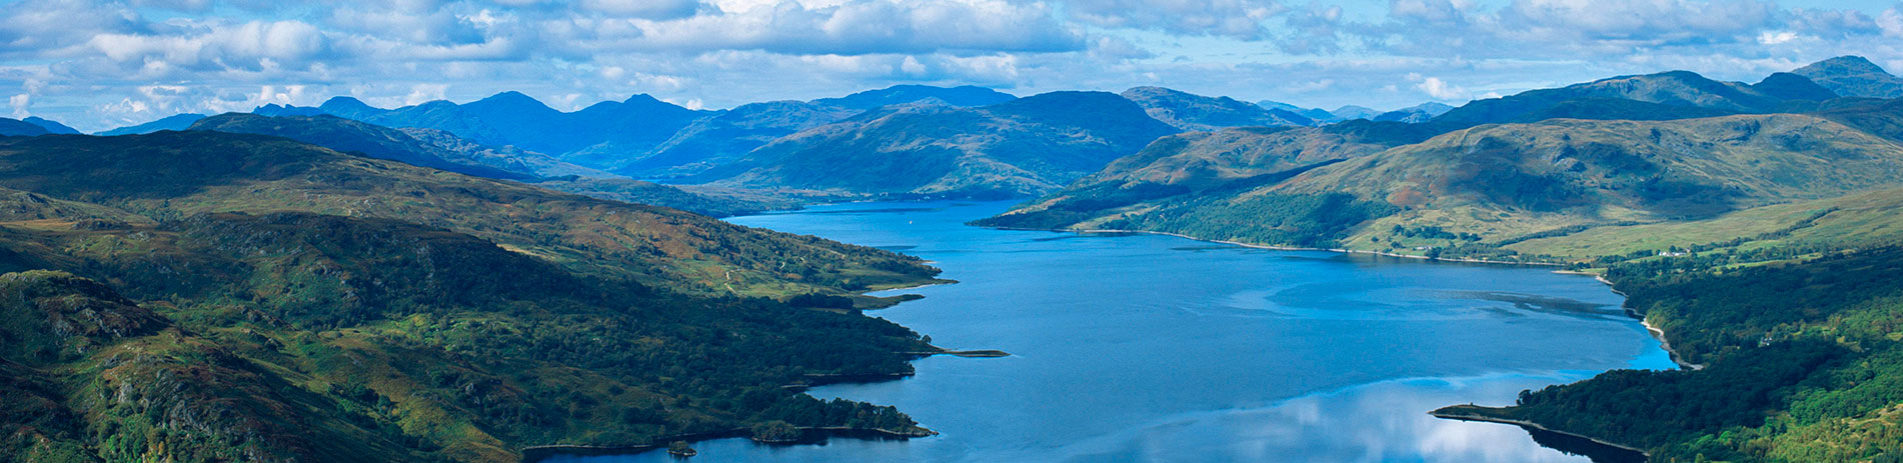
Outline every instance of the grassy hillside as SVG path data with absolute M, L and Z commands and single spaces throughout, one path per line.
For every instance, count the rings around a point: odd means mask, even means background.
M 1903 185 L 1903 148 L 1894 139 L 1862 129 L 1894 118 L 1895 106 L 1875 106 L 1820 115 L 1776 114 L 1661 121 L 1550 120 L 1537 123 L 1489 125 L 1449 133 L 1422 142 L 1383 149 L 1364 138 L 1308 136 L 1296 139 L 1297 132 L 1228 132 L 1237 142 L 1198 145 L 1180 137 L 1156 143 L 1145 154 L 1125 159 L 1059 193 L 980 224 L 1048 228 L 1105 228 L 1162 231 L 1223 240 L 1497 259 L 1550 259 L 1578 254 L 1548 245 L 1558 237 L 1594 227 L 1708 220 L 1756 207 L 1830 198 Z M 1188 174 L 1196 171 L 1246 174 L 1234 175 Z M 1746 217 L 1781 214 L 1765 210 Z
M 673 208 L 714 217 L 724 217 L 769 211 L 798 209 L 809 203 L 801 197 L 754 191 L 695 186 L 675 186 L 631 179 L 580 177 L 571 176 L 539 180 L 534 186 L 609 200 Z
M 189 132 L 115 137 L 54 136 L 0 140 L 0 185 L 56 198 L 107 205 L 165 221 L 207 212 L 252 212 L 301 211 L 337 215 L 393 219 L 467 233 L 586 274 L 629 279 L 689 292 L 769 296 L 815 292 L 855 291 L 923 282 L 933 272 L 909 257 L 812 238 L 745 228 L 685 212 L 566 194 L 515 183 L 459 175 L 392 162 L 348 155 L 279 138 L 209 132 Z
M 1280 181 L 1305 170 L 1384 150 L 1388 145 L 1330 128 L 1237 128 L 1214 132 L 1192 132 L 1162 138 L 1133 155 L 1120 158 L 1102 170 L 1071 184 L 1063 191 L 1017 208 L 1010 213 L 978 222 L 982 225 L 1021 228 L 1101 228 L 1105 222 L 1153 210 L 1186 198 L 1224 195 Z
M 173 132 L 125 137 L 56 136 L 0 140 L 1 222 L 0 323 L 0 461 L 517 461 L 522 447 L 552 444 L 636 445 L 657 443 L 675 435 L 764 427 L 846 427 L 915 435 L 927 432 L 891 407 L 815 399 L 789 387 L 836 375 L 903 375 L 914 352 L 932 350 L 915 333 L 885 321 L 854 314 L 794 307 L 763 296 L 825 294 L 928 281 L 934 270 L 894 253 L 745 228 L 671 210 L 593 199 L 345 154 L 277 138 L 209 132 Z

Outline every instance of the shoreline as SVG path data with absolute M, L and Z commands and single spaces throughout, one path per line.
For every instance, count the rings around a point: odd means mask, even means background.
M 1601 445 L 1637 453 L 1649 459 L 1651 455 L 1647 451 L 1629 446 L 1612 442 L 1586 435 L 1552 429 L 1531 421 L 1466 414 L 1460 414 L 1437 410 L 1428 412 L 1429 415 L 1438 418 L 1462 421 L 1479 422 L 1514 425 L 1526 429 L 1534 429 L 1545 432 L 1583 439 Z
M 1660 342 L 1660 348 L 1668 353 L 1668 358 L 1682 369 L 1699 370 L 1705 368 L 1705 364 L 1698 364 L 1685 361 L 1680 353 L 1672 348 L 1663 331 L 1649 322 L 1646 317 L 1622 303 L 1622 309 L 1628 317 L 1638 320 L 1641 324 L 1654 339 Z M 1614 288 L 1614 282 L 1601 275 L 1593 274 L 1594 279 L 1607 286 L 1610 291 L 1624 298 L 1630 298 L 1627 294 Z M 1562 270 L 1555 273 L 1563 273 L 1587 275 L 1582 272 L 1571 272 Z
M 1341 248 L 1322 248 L 1256 244 L 1236 241 L 1201 238 L 1183 234 L 1169 232 L 1137 230 L 1103 229 L 1052 229 L 988 226 L 983 228 L 1003 230 L 1065 232 L 1085 234 L 1102 233 L 1124 233 L 1168 236 L 1203 242 L 1223 244 L 1255 249 L 1286 251 L 1310 251 L 1331 252 L 1343 254 L 1360 254 L 1412 259 L 1434 262 L 1447 262 L 1527 266 L 1560 267 L 1565 264 L 1542 262 L 1502 261 L 1465 258 L 1443 258 L 1411 255 L 1380 251 L 1356 250 Z
M 555 444 L 522 447 L 519 451 L 522 463 L 533 463 L 559 456 L 593 456 L 634 455 L 666 449 L 669 442 L 684 441 L 691 443 L 732 438 L 747 438 L 759 445 L 807 445 L 821 443 L 833 437 L 884 440 L 905 440 L 939 435 L 936 431 L 924 428 L 922 433 L 906 433 L 882 429 L 867 429 L 836 426 L 832 427 L 797 427 L 803 437 L 789 441 L 763 441 L 752 438 L 752 431 L 746 427 L 700 433 L 669 435 L 654 440 L 658 443 L 625 445 Z

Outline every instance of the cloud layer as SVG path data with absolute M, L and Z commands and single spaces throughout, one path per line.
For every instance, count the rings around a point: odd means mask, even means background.
M 444 98 L 464 100 L 519 89 L 564 109 L 638 93 L 716 107 L 761 100 L 820 97 L 900 83 L 979 84 L 1025 93 L 1061 89 L 1120 89 L 1138 85 L 1163 85 L 1201 93 L 1329 106 L 1348 104 L 1398 108 L 1431 99 L 1455 104 L 1474 97 L 1625 73 L 1685 68 L 1728 79 L 1751 79 L 1838 54 L 1861 54 L 1889 67 L 1903 67 L 1903 6 L 1857 9 L 1797 7 L 1761 0 L 1393 0 L 1383 7 L 1354 8 L 1311 2 L 1238 0 L 348 0 L 318 4 L 248 0 L 0 0 L 0 92 L 11 115 L 41 115 L 91 131 L 183 112 L 241 111 L 263 103 L 314 104 L 331 95 L 349 95 L 391 106 Z

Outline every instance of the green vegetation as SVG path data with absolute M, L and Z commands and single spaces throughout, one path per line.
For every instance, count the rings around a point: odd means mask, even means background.
M 600 200 L 354 156 L 276 138 L 203 131 L 106 138 L 63 136 L 0 140 L 0 203 L 0 291 L 0 446 L 0 461 L 515 461 L 524 447 L 549 444 L 656 445 L 686 434 L 813 427 L 877 430 L 900 436 L 930 433 L 893 408 L 840 400 L 821 401 L 797 391 L 815 378 L 909 375 L 909 359 L 934 349 L 905 327 L 843 311 L 796 307 L 775 300 L 799 296 L 831 304 L 864 289 L 929 282 L 935 270 L 895 253 L 740 227 L 672 210 Z
M 1365 202 L 1344 194 L 1302 195 L 1283 195 L 1265 194 L 1232 202 L 1224 200 L 1203 200 L 1165 207 L 1152 213 L 1104 222 L 1104 228 L 1116 230 L 1153 230 L 1230 241 L 1285 244 L 1306 247 L 1329 247 L 1356 225 L 1389 212 L 1393 207 L 1384 204 Z
M 1903 102 L 1834 97 L 1838 91 L 1873 91 L 1896 80 L 1858 59 L 1841 59 L 1799 73 L 1774 75 L 1755 85 L 1724 83 L 1681 72 L 1619 78 L 1477 102 L 1422 124 L 1351 122 L 1321 128 L 1253 129 L 1171 136 L 1054 194 L 978 224 L 1028 228 L 1145 230 L 1259 244 L 1341 248 L 1453 259 L 1550 263 L 1606 277 L 1629 296 L 1629 307 L 1659 329 L 1681 360 L 1704 368 L 1662 372 L 1614 371 L 1581 383 L 1525 392 L 1515 408 L 1448 407 L 1443 414 L 1520 421 L 1644 449 L 1660 461 L 1903 461 L 1903 311 L 1903 176 Z
M 1706 264 L 1693 259 L 1666 259 L 1613 266 L 1607 276 L 1631 297 L 1627 304 L 1664 332 L 1667 340 L 1684 361 L 1705 364 L 1702 369 L 1658 372 L 1615 370 L 1583 382 L 1521 393 L 1517 406 L 1501 409 L 1461 406 L 1442 411 L 1533 421 L 1553 429 L 1587 435 L 1648 449 L 1656 461 L 1893 461 L 1903 457 L 1903 282 L 1894 277 L 1903 267 L 1903 248 L 1884 247 L 1831 253 L 1820 257 L 1740 267 Z
M 1661 121 L 1551 120 L 1528 124 L 1488 125 L 1441 135 L 1418 143 L 1385 147 L 1340 128 L 1223 132 L 1223 136 L 1171 137 L 1054 195 L 980 224 L 1032 228 L 1101 229 L 1111 222 L 1220 240 L 1261 235 L 1244 241 L 1272 245 L 1313 245 L 1430 256 L 1549 262 L 1608 254 L 1600 250 L 1571 248 L 1599 241 L 1638 250 L 1634 238 L 1648 243 L 1668 241 L 1651 232 L 1670 227 L 1714 237 L 1726 228 L 1681 224 L 1731 217 L 1730 224 L 1775 219 L 1785 224 L 1752 228 L 1766 233 L 1809 214 L 1789 203 L 1826 200 L 1903 185 L 1903 151 L 1891 134 L 1903 106 L 1879 104 L 1840 109 L 1816 115 L 1776 114 Z M 1290 228 L 1277 209 L 1252 205 L 1252 196 L 1302 197 L 1349 194 L 1358 202 L 1388 206 L 1360 223 L 1320 227 L 1328 235 L 1307 237 L 1254 232 L 1260 222 Z M 1193 226 L 1174 224 L 1191 204 L 1203 223 Z M 1632 227 L 1636 233 L 1611 235 L 1620 226 Z M 1433 229 L 1446 233 L 1405 233 Z
M 1101 168 L 1114 159 L 1137 151 L 1160 136 L 1175 133 L 1176 129 L 1149 117 L 1141 107 L 1114 94 L 1095 92 L 1054 92 L 976 108 L 929 105 L 894 106 L 875 109 L 832 124 L 810 128 L 766 144 L 730 164 L 708 170 L 690 180 L 696 183 L 754 188 L 798 189 L 905 198 L 922 197 L 1005 198 L 1048 192 Z

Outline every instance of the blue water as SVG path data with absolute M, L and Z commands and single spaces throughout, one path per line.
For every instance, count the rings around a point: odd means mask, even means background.
M 959 283 L 888 292 L 922 294 L 927 298 L 872 313 L 929 335 L 937 345 L 953 349 L 1001 349 L 1014 356 L 990 359 L 935 357 L 917 361 L 917 377 L 899 381 L 817 388 L 810 394 L 895 405 L 941 436 L 905 441 L 834 439 L 825 445 L 769 446 L 733 439 L 696 443 L 700 461 L 841 462 L 1154 461 L 1320 461 L 1495 462 L 1585 461 L 1535 444 L 1524 431 L 1512 426 L 1433 419 L 1425 412 L 1454 403 L 1509 404 L 1519 390 L 1575 381 L 1612 368 L 1672 368 L 1669 357 L 1638 323 L 1620 314 L 1621 298 L 1591 278 L 1556 274 L 1540 268 L 1440 263 L 1324 252 L 1259 250 L 1156 235 L 1104 235 L 983 229 L 962 224 L 1006 210 L 1010 203 L 855 203 L 731 219 L 735 223 L 895 250 L 928 259 Z M 660 451 L 624 456 L 563 458 L 594 463 L 669 461 Z

